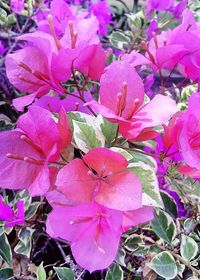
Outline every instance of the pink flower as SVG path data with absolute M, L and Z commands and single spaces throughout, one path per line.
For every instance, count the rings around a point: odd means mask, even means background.
M 176 103 L 169 97 L 160 95 L 155 96 L 149 103 L 143 105 L 144 99 L 144 86 L 142 81 L 132 66 L 128 63 L 127 58 L 123 61 L 117 61 L 108 66 L 100 81 L 100 104 L 95 101 L 88 102 L 87 104 L 89 105 L 96 111 L 111 121 L 119 123 L 119 131 L 123 136 L 130 140 L 141 141 L 153 138 L 157 135 L 152 129 L 156 126 L 164 123 L 170 119 L 173 114 L 177 111 Z M 165 106 L 161 105 L 165 103 Z
M 148 14 L 155 11 L 162 11 L 162 10 L 166 11 L 170 9 L 173 5 L 174 4 L 174 0 L 161 0 L 163 1 L 155 0 L 148 0 L 148 1 L 146 9 L 146 13 Z
M 188 104 L 188 109 L 179 113 L 177 117 L 173 128 L 174 136 L 173 136 L 176 142 L 185 163 L 189 167 L 184 167 L 184 169 L 179 169 L 191 175 L 193 171 L 196 177 L 200 170 L 199 166 L 200 156 L 200 114 L 199 110 L 200 102 L 200 93 L 194 93 L 190 98 Z
M 14 13 L 19 14 L 24 10 L 24 0 L 10 0 L 11 8 Z
M 61 100 L 59 97 L 55 96 L 44 96 L 38 99 L 35 99 L 35 102 L 30 106 L 38 106 L 50 111 L 51 112 L 59 113 L 62 107 L 64 108 L 66 112 L 73 111 L 78 111 L 83 112 L 87 114 L 91 114 L 90 110 L 85 106 L 84 107 L 84 102 L 77 97 L 79 97 L 79 93 L 77 92 L 73 92 L 73 96 L 69 95 L 64 99 Z M 84 92 L 84 98 L 86 102 L 93 100 L 93 98 L 90 92 Z
M 82 160 L 80 159 L 75 159 L 61 169 L 58 174 L 56 182 L 57 190 L 63 194 L 72 203 L 90 203 L 93 199 L 100 204 L 106 207 L 113 209 L 125 211 L 132 210 L 142 207 L 142 191 L 140 183 L 137 178 L 133 173 L 126 170 L 128 163 L 124 157 L 118 153 L 105 148 L 94 148 L 84 155 Z
M 0 133 L 0 147 L 1 151 L 0 160 L 0 180 L 2 188 L 15 189 L 29 189 L 31 196 L 44 194 L 50 188 L 50 173 L 48 165 L 58 161 L 62 150 L 70 144 L 72 135 L 65 112 L 61 110 L 59 117 L 58 123 L 56 124 L 52 117 L 50 112 L 44 109 L 35 106 L 29 109 L 29 112 L 20 117 L 17 123 L 17 128 L 13 130 Z
M 47 221 L 47 231 L 53 238 L 61 238 L 69 241 L 71 245 L 72 254 L 79 265 L 91 272 L 107 268 L 115 259 L 117 254 L 121 235 L 124 229 L 127 229 L 134 225 L 143 223 L 153 219 L 153 212 L 151 207 L 145 207 L 129 212 L 122 212 L 104 207 L 92 201 L 91 203 L 74 206 L 54 206 L 53 210 L 49 215 Z
M 23 200 L 19 200 L 16 204 L 16 212 L 14 212 L 12 208 L 3 202 L 3 199 L 1 195 L 0 196 L 0 220 L 4 221 L 6 227 L 12 227 L 16 225 L 23 225 L 25 217 L 24 216 L 24 204 Z
M 106 35 L 107 31 L 107 25 L 111 23 L 111 12 L 109 7 L 106 2 L 107 1 L 100 1 L 96 3 L 92 3 L 90 7 L 90 12 L 91 12 L 97 17 L 99 24 L 99 33 L 102 35 Z
M 40 32 L 35 32 L 19 37 L 20 40 L 24 40 L 28 42 L 28 45 L 22 49 L 17 51 L 13 54 L 9 54 L 6 58 L 6 69 L 7 75 L 11 83 L 18 89 L 23 92 L 30 93 L 30 95 L 22 97 L 13 101 L 14 106 L 20 111 L 24 109 L 24 106 L 29 105 L 33 101 L 36 96 L 39 97 L 43 95 L 48 93 L 50 89 L 60 92 L 64 91 L 60 84 L 62 82 L 68 79 L 71 74 L 70 61 L 68 67 L 69 67 L 68 71 L 66 66 L 65 73 L 54 75 L 53 63 L 53 59 L 57 56 L 59 52 L 57 48 L 54 40 L 52 36 L 46 33 Z M 60 69 L 58 65 L 57 70 L 59 74 Z M 30 57 L 30 53 L 32 54 Z

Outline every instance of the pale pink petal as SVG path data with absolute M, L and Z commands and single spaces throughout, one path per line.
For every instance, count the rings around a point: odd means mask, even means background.
M 97 270 L 103 269 L 109 266 L 115 259 L 117 252 L 121 233 L 122 213 L 118 211 L 112 210 L 102 207 L 95 203 L 92 203 L 84 205 L 80 205 L 73 207 L 66 207 L 56 206 L 49 215 L 47 221 L 47 231 L 51 236 L 56 238 L 60 237 L 71 242 L 72 253 L 78 264 L 91 272 Z
M 58 131 L 57 125 L 56 124 L 52 117 L 51 113 L 49 111 L 36 106 L 33 106 L 29 108 L 28 112 L 20 117 L 17 122 L 17 126 L 22 130 L 23 130 L 28 137 L 33 141 L 34 145 L 38 146 L 43 153 L 47 156 L 52 149 L 52 148 L 56 143 L 57 147 L 57 151 L 55 151 L 54 159 L 55 161 L 59 154 L 59 148 L 61 143 L 60 138 Z
M 141 79 L 133 67 L 126 61 L 115 61 L 106 68 L 105 72 L 102 76 L 100 82 L 100 103 L 111 110 L 116 114 L 117 108 L 117 97 L 118 93 L 122 93 L 122 87 L 124 82 L 128 83 L 127 84 L 127 88 L 126 101 L 124 99 L 125 107 L 122 114 L 122 118 L 128 118 L 133 111 L 135 104 L 134 102 L 136 98 L 138 101 L 138 106 L 141 105 L 144 99 L 144 87 L 143 83 Z
M 1 149 L 0 158 L 0 182 L 2 188 L 15 189 L 24 189 L 29 187 L 37 177 L 41 170 L 42 165 L 34 164 L 26 162 L 23 160 L 16 160 L 11 158 L 7 158 L 6 155 L 10 153 L 19 156 L 23 159 L 24 157 L 28 157 L 33 158 L 37 160 L 44 160 L 42 154 L 38 151 L 34 149 L 34 147 L 28 144 L 20 138 L 23 134 L 20 130 L 14 130 L 13 131 L 1 132 L 0 137 L 0 151 Z
M 30 105 L 34 100 L 37 95 L 37 93 L 34 93 L 24 96 L 13 99 L 12 103 L 16 110 L 21 111 L 23 111 L 25 106 Z
M 105 180 L 105 182 L 101 182 L 99 191 L 96 196 L 95 199 L 98 203 L 104 206 L 109 208 L 118 210 L 123 211 L 133 210 L 141 207 L 142 205 L 142 190 L 141 185 L 139 181 L 135 175 L 131 172 L 122 172 L 124 173 L 117 174 L 110 177 Z
M 89 77 L 93 80 L 99 80 L 103 72 L 105 66 L 106 60 L 105 53 L 101 45 L 91 45 L 86 48 L 80 53 L 79 57 L 75 60 L 74 65 L 75 68 L 84 74 Z
M 59 191 L 60 191 L 65 195 L 67 199 L 71 200 L 72 203 L 86 203 L 91 201 L 93 197 L 93 193 L 95 188 L 96 183 L 93 179 L 88 173 L 89 170 L 83 162 L 83 161 L 79 159 L 75 159 L 72 161 L 60 170 L 57 177 L 56 184 L 57 187 Z
M 142 206 L 144 207 L 131 211 L 124 212 L 123 217 L 123 225 L 124 231 L 128 230 L 130 227 L 134 226 L 151 221 L 154 217 L 153 208 L 148 206 Z
M 83 160 L 89 167 L 93 169 L 100 175 L 106 176 L 107 175 L 111 172 L 112 173 L 119 172 L 125 170 L 128 164 L 127 159 L 126 161 L 125 157 L 118 153 L 106 148 L 102 148 L 98 147 L 100 148 L 94 148 L 91 150 L 85 155 L 84 154 Z
M 49 170 L 47 165 L 45 165 L 41 167 L 40 171 L 36 177 L 33 179 L 35 179 L 31 185 L 29 187 L 29 192 L 30 196 L 37 196 L 46 194 L 50 187 L 50 179 Z

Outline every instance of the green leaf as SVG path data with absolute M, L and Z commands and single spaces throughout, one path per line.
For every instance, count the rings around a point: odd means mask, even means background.
M 178 263 L 176 263 L 178 271 L 178 275 L 181 277 L 183 277 L 183 275 L 182 275 L 185 269 L 185 265 Z
M 63 267 L 54 267 L 54 271 L 55 270 L 59 280 L 74 280 L 75 278 L 74 274 L 71 269 L 65 267 L 61 268 Z
M 130 163 L 134 162 L 132 163 L 142 162 L 148 165 L 150 165 L 150 166 L 156 173 L 157 169 L 157 163 L 154 158 L 148 155 L 142 154 L 139 149 L 138 152 L 133 151 L 129 151 L 129 152 L 132 156 L 132 161 L 131 159 Z
M 30 256 L 32 241 L 32 235 L 34 230 L 33 230 L 30 228 L 23 228 L 18 232 L 19 241 L 15 247 L 14 250 L 16 253 L 25 255 L 26 256 L 29 258 Z
M 113 31 L 110 37 L 110 42 L 112 45 L 114 47 L 121 50 L 128 46 L 131 40 L 130 38 L 123 33 L 119 31 Z
M 12 259 L 12 255 L 11 248 L 6 235 L 5 234 L 1 234 L 0 237 L 0 255 L 2 259 L 6 262 L 11 265 Z
M 14 280 L 13 271 L 11 268 L 2 268 L 4 269 L 0 269 L 0 280 Z
M 113 151 L 117 152 L 124 156 L 128 161 L 132 159 L 133 158 L 131 154 L 122 148 L 114 147 L 109 148 Z
M 106 276 L 105 280 L 123 280 L 123 271 L 119 265 L 115 264 L 112 268 L 108 270 Z
M 178 272 L 175 260 L 174 261 L 174 257 L 168 252 L 166 251 L 160 253 L 153 258 L 149 265 L 157 274 L 165 279 L 171 279 L 175 278 Z
M 73 120 L 74 132 L 74 139 L 79 149 L 86 153 L 91 149 L 95 147 L 104 147 L 105 143 L 105 138 L 101 130 L 97 127 L 95 123 L 91 124 L 84 123 L 77 121 Z
M 181 242 L 180 252 L 182 257 L 188 262 L 196 257 L 196 256 L 198 252 L 198 245 L 194 239 L 188 236 L 184 235 L 182 235 Z
M 166 241 L 166 242 L 171 243 L 175 237 L 176 233 L 176 227 L 174 222 L 170 215 L 163 211 L 157 209 L 155 212 L 155 217 L 151 224 L 153 231 L 161 238 Z
M 127 250 L 132 251 L 134 251 L 137 247 L 138 249 L 139 244 L 142 243 L 143 243 L 141 237 L 139 235 L 135 234 L 134 234 L 130 236 L 125 240 L 124 246 Z
M 40 206 L 41 202 L 35 201 L 37 202 L 32 202 L 28 208 L 25 212 L 26 221 L 27 220 L 28 220 L 32 218 L 36 213 L 39 206 Z
M 177 218 L 178 216 L 178 209 L 177 205 L 175 201 L 167 192 L 161 191 L 161 195 L 164 205 L 165 211 L 169 214 L 174 218 Z
M 114 139 L 116 135 L 117 131 L 118 125 L 114 123 L 112 123 L 108 121 L 100 115 L 98 115 L 97 120 L 97 121 L 99 124 L 103 134 L 105 137 L 107 143 L 110 144 Z
M 149 165 L 144 163 L 145 162 L 137 162 L 129 164 L 128 169 L 132 171 L 138 178 L 142 185 L 143 195 L 143 205 L 155 206 L 158 207 L 162 208 L 163 207 L 163 203 L 160 195 L 158 182 L 157 177 L 154 170 Z
M 46 280 L 46 272 L 43 266 L 43 262 L 42 262 L 37 269 L 37 280 Z

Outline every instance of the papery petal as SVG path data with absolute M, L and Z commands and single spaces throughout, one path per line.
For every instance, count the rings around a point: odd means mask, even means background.
M 133 67 L 126 61 L 115 61 L 106 68 L 105 72 L 102 76 L 100 82 L 100 103 L 111 110 L 115 113 L 117 109 L 117 95 L 122 92 L 122 87 L 124 82 L 128 83 L 127 84 L 126 104 L 122 114 L 122 117 L 126 119 L 129 117 L 135 106 L 134 102 L 136 98 L 139 101 L 138 106 L 141 105 L 144 99 L 144 88 L 143 83 L 141 79 Z
M 72 139 L 72 132 L 70 126 L 69 121 L 67 117 L 65 109 L 62 107 L 59 113 L 58 125 L 58 129 L 61 139 L 61 147 L 62 149 L 65 148 L 71 143 Z
M 118 211 L 112 210 L 102 207 L 95 203 L 91 203 L 84 205 L 80 205 L 73 207 L 62 207 L 56 206 L 53 211 L 49 215 L 47 221 L 47 232 L 53 237 L 59 237 L 71 241 L 71 247 L 73 255 L 77 263 L 91 272 L 95 270 L 103 269 L 109 266 L 115 258 L 117 253 L 121 233 L 122 213 Z M 102 214 L 101 219 L 98 217 Z
M 12 103 L 16 110 L 21 111 L 23 111 L 25 106 L 30 105 L 34 100 L 37 95 L 37 93 L 34 93 L 24 96 L 13 99 Z
M 65 195 L 67 199 L 71 200 L 72 203 L 86 203 L 91 201 L 93 197 L 93 193 L 95 188 L 96 183 L 88 173 L 89 170 L 83 162 L 83 161 L 79 159 L 75 159 L 72 161 L 60 170 L 58 174 L 56 182 L 56 186 L 57 186 L 59 191 L 60 191 Z
M 9 158 L 8 159 L 6 155 L 9 153 L 17 155 L 23 158 L 28 157 L 33 158 L 37 160 L 44 160 L 41 154 L 30 145 L 28 144 L 20 138 L 23 134 L 20 130 L 15 130 L 11 131 L 1 132 L 0 137 L 0 151 L 1 149 L 0 158 L 0 182 L 2 188 L 15 189 L 19 189 L 28 188 L 33 182 L 40 172 L 43 165 L 39 165 L 26 162 L 22 160 L 17 160 Z
M 17 122 L 17 126 L 22 130 L 23 130 L 28 137 L 33 141 L 34 145 L 38 146 L 43 153 L 47 156 L 52 149 L 52 148 L 55 144 L 57 145 L 57 149 L 55 152 L 54 157 L 57 158 L 59 153 L 59 148 L 60 144 L 61 144 L 57 126 L 55 122 L 52 117 L 51 113 L 49 111 L 36 106 L 33 106 L 29 108 L 28 112 L 20 117 Z
M 84 154 L 83 160 L 88 166 L 96 171 L 99 175 L 102 174 L 104 176 L 108 175 L 111 171 L 111 173 L 119 172 L 125 170 L 128 164 L 127 159 L 126 161 L 125 157 L 118 153 L 106 148 L 102 148 L 98 147 L 99 148 L 94 148 L 91 150 L 85 155 Z M 98 159 L 98 160 L 95 159 L 99 158 Z
M 123 217 L 123 225 L 124 231 L 128 230 L 130 227 L 134 226 L 151 221 L 154 217 L 154 215 L 153 208 L 148 206 L 144 206 L 140 208 L 135 210 L 131 211 L 124 212 Z
M 95 199 L 98 203 L 104 206 L 109 208 L 118 210 L 123 211 L 133 210 L 141 207 L 142 205 L 142 188 L 140 183 L 136 176 L 131 172 L 122 172 L 124 173 L 117 174 L 110 177 L 107 181 L 108 182 L 101 182 L 99 191 L 96 196 Z
M 74 67 L 81 72 L 92 79 L 93 80 L 99 80 L 103 72 L 105 66 L 106 60 L 105 53 L 101 45 L 91 45 L 83 50 L 80 54 L 78 58 L 76 59 L 74 63 Z
M 47 165 L 45 165 L 41 167 L 40 171 L 33 182 L 29 187 L 29 192 L 30 196 L 36 196 L 43 195 L 49 190 L 50 186 L 50 181 L 49 170 Z

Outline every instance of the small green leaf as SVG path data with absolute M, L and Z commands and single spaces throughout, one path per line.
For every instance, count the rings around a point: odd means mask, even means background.
M 183 277 L 183 275 L 182 275 L 185 269 L 185 265 L 179 263 L 175 264 L 177 265 L 178 273 L 179 276 Z
M 22 228 L 18 233 L 19 241 L 15 247 L 14 250 L 16 253 L 25 255 L 26 256 L 29 258 L 30 256 L 32 240 L 32 235 L 34 230 L 33 230 L 30 228 Z
M 54 267 L 54 271 L 55 270 L 59 280 L 74 280 L 75 278 L 74 274 L 71 269 L 64 267 Z
M 128 46 L 131 40 L 130 38 L 123 33 L 119 31 L 113 31 L 110 37 L 110 42 L 112 45 L 113 46 L 118 49 L 124 49 L 124 47 Z
M 178 272 L 175 260 L 174 261 L 174 257 L 168 252 L 166 251 L 160 253 L 154 257 L 149 265 L 157 274 L 165 279 L 171 279 L 175 278 Z
M 132 161 L 131 159 L 130 163 L 134 162 L 132 163 L 142 162 L 148 165 L 150 165 L 151 168 L 155 171 L 157 171 L 157 164 L 154 158 L 148 155 L 143 154 L 138 151 L 139 152 L 131 151 L 130 152 L 132 156 Z
M 110 144 L 114 139 L 116 135 L 117 131 L 117 129 L 118 125 L 114 123 L 112 123 L 108 121 L 100 115 L 98 115 L 97 120 L 97 121 L 99 124 L 103 134 L 105 137 L 107 143 Z
M 175 237 L 176 233 L 176 227 L 174 222 L 170 215 L 163 211 L 157 209 L 155 212 L 155 217 L 151 224 L 153 231 L 161 238 L 166 241 L 166 242 L 171 243 Z
M 133 171 L 133 172 L 138 178 L 142 185 L 143 195 L 142 200 L 143 198 L 143 205 L 154 206 L 163 208 L 163 203 L 160 194 L 158 181 L 155 172 L 151 167 L 151 166 L 145 163 L 140 161 L 141 162 L 130 163 L 128 167 L 129 170 Z
M 4 261 L 11 265 L 12 259 L 12 255 L 11 248 L 6 235 L 5 234 L 1 234 L 0 237 L 0 255 Z
M 2 268 L 4 269 L 0 269 L 0 280 L 14 280 L 13 271 L 11 268 Z
M 165 211 L 169 214 L 174 218 L 177 218 L 178 216 L 178 209 L 177 205 L 175 201 L 167 192 L 161 191 L 161 195 L 164 205 Z
M 108 270 L 106 276 L 105 280 L 123 280 L 123 271 L 119 265 L 115 264 L 112 268 Z
M 42 262 L 37 269 L 37 280 L 46 280 L 46 272 L 43 266 L 43 262 Z
M 27 220 L 28 220 L 34 216 L 36 214 L 37 210 L 41 203 L 37 201 L 36 202 L 32 202 L 28 208 L 25 212 L 26 221 Z
M 105 138 L 101 130 L 97 127 L 95 123 L 93 125 L 85 123 L 80 122 L 73 120 L 74 132 L 74 139 L 79 149 L 86 153 L 91 149 L 95 147 L 104 147 L 105 143 Z
M 188 236 L 184 235 L 182 235 L 180 251 L 181 255 L 185 260 L 189 262 L 191 260 L 195 258 L 198 252 L 198 245 L 194 239 Z
M 142 240 L 140 236 L 136 234 L 134 234 L 130 236 L 125 240 L 124 246 L 127 250 L 132 251 L 133 251 L 137 248 L 140 243 L 142 243 Z

